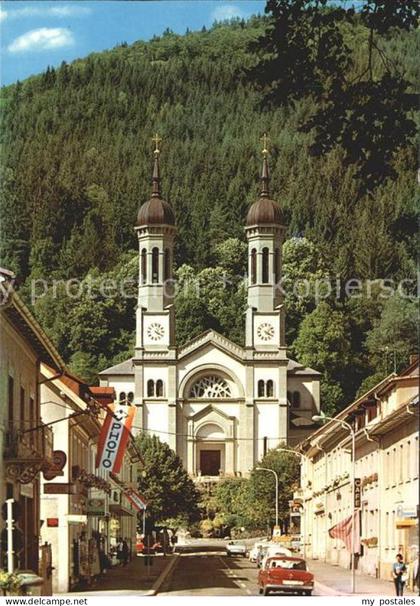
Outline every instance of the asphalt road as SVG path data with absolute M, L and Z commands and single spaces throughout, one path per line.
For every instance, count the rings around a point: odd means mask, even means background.
M 181 555 L 174 569 L 159 591 L 159 595 L 232 596 L 258 595 L 258 589 L 257 582 L 258 570 L 255 564 L 251 563 L 248 558 L 226 556 L 225 549 L 225 541 L 217 541 L 190 540 L 187 544 L 178 546 L 177 550 Z

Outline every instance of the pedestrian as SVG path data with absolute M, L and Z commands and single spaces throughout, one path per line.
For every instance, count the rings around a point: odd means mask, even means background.
M 124 557 L 123 556 L 123 541 L 121 537 L 119 537 L 117 542 L 116 551 L 116 552 L 118 563 L 120 566 L 121 564 L 122 566 Z
M 123 566 L 126 566 L 128 564 L 129 556 L 129 550 L 128 543 L 126 539 L 122 540 L 122 560 Z
M 405 583 L 407 579 L 407 567 L 404 561 L 403 555 L 399 552 L 396 556 L 396 562 L 394 562 L 392 569 L 392 574 L 394 581 L 397 596 L 403 596 L 403 592 Z

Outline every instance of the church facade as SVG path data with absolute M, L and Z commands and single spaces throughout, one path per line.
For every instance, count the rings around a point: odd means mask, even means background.
M 181 347 L 177 347 L 173 290 L 173 251 L 176 234 L 175 217 L 171 206 L 162 198 L 160 184 L 159 151 L 156 146 L 154 154 L 153 186 L 151 199 L 140 207 L 135 228 L 138 236 L 139 250 L 139 283 L 136 316 L 136 340 L 134 357 L 99 373 L 101 385 L 114 387 L 119 401 L 126 401 L 136 406 L 135 433 L 144 430 L 167 442 L 180 457 L 189 474 L 198 481 L 226 476 L 245 476 L 266 451 L 283 443 L 293 446 L 308 434 L 308 426 L 292 423 L 301 416 L 310 419 L 320 408 L 319 373 L 287 357 L 285 338 L 285 314 L 280 289 L 276 287 L 281 277 L 282 261 L 282 245 L 285 235 L 285 227 L 280 206 L 270 198 L 267 152 L 264 148 L 260 196 L 249 209 L 245 228 L 248 245 L 248 285 L 245 346 L 241 346 L 212 330 L 206 331 Z

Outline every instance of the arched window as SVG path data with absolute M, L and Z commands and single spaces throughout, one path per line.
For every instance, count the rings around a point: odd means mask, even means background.
M 161 380 L 157 380 L 156 385 L 156 397 L 163 397 L 164 393 L 163 392 L 163 381 Z
M 156 246 L 152 250 L 152 283 L 158 283 L 159 281 L 159 250 Z
M 189 394 L 189 397 L 194 398 L 223 398 L 232 396 L 230 387 L 225 378 L 214 375 L 209 375 L 201 378 L 195 383 L 191 387 Z
M 147 396 L 150 397 L 154 397 L 155 393 L 155 385 L 153 380 L 151 379 L 149 379 L 147 383 Z
M 257 253 L 255 248 L 254 247 L 251 251 L 251 284 L 255 284 L 256 283 L 257 265 Z
M 265 393 L 265 384 L 263 380 L 259 380 L 258 383 L 257 394 L 258 392 L 258 397 L 264 397 Z
M 126 393 L 124 392 L 120 392 L 119 397 L 119 401 L 120 403 L 125 404 L 126 402 Z
M 167 280 L 171 278 L 171 268 L 170 255 L 170 251 L 169 249 L 165 249 L 164 256 L 164 280 Z
M 262 282 L 264 283 L 268 283 L 269 281 L 269 249 L 265 246 L 262 250 Z
M 280 278 L 280 251 L 277 247 L 275 250 L 274 264 L 275 272 L 275 281 L 276 285 L 279 282 Z
M 294 391 L 293 393 L 293 397 L 292 401 L 293 407 L 298 408 L 300 407 L 301 401 L 300 393 L 298 391 Z
M 147 282 L 147 252 L 145 248 L 143 248 L 141 252 L 141 283 L 144 284 Z
M 127 396 L 128 403 L 131 404 L 133 403 L 134 399 L 134 394 L 133 392 L 129 392 Z
M 268 380 L 266 386 L 266 396 L 269 397 L 273 397 L 274 395 L 274 385 L 272 380 Z

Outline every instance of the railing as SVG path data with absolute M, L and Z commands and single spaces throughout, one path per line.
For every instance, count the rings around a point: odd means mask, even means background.
M 8 423 L 6 431 L 6 440 L 4 456 L 5 460 L 28 461 L 51 461 L 53 453 L 53 432 L 51 428 L 42 424 L 41 422 L 33 422 L 26 421 L 18 423 Z

